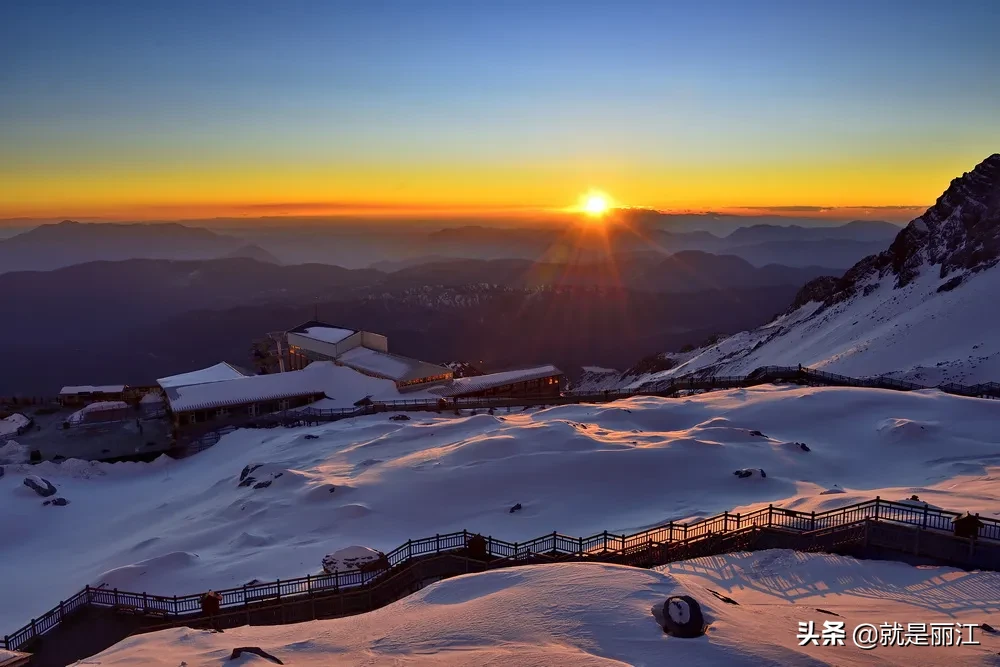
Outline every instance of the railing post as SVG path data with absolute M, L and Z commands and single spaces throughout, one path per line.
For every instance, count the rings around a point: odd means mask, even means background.
M 311 597 L 312 592 L 311 589 L 311 575 L 307 574 L 306 578 L 307 582 L 307 594 Z
M 926 530 L 927 524 L 928 508 L 926 504 L 924 505 L 923 512 L 922 524 L 921 528 Z
M 339 591 L 339 570 L 335 570 L 335 589 L 338 593 Z
M 412 559 L 413 555 L 412 554 L 412 540 L 408 538 L 407 545 L 407 560 L 408 560 Z
M 440 553 L 440 536 L 441 535 L 437 534 L 435 535 L 436 553 Z
M 88 583 L 85 587 L 85 591 L 87 603 L 89 606 L 91 603 L 91 588 Z
M 59 603 L 59 619 L 60 623 L 62 623 L 64 619 L 64 601 L 61 600 Z
M 874 519 L 877 521 L 879 518 L 879 514 L 880 496 L 876 496 L 875 504 L 875 508 Z
M 741 517 L 740 513 L 736 513 L 736 528 L 738 531 L 741 527 Z
M 606 551 L 608 550 L 608 532 L 606 529 L 603 534 L 603 540 L 604 544 L 603 546 L 603 550 Z
M 815 530 L 816 526 L 815 527 L 816 519 L 816 515 L 815 511 L 812 511 L 811 520 L 811 530 Z
M 557 531 L 553 531 L 552 536 L 553 543 L 552 550 L 554 554 L 557 550 Z
M 143 592 L 143 609 L 144 615 L 148 610 L 148 597 L 146 592 Z
M 173 597 L 173 611 L 175 616 L 179 615 L 179 612 L 177 608 L 177 597 L 175 594 Z
M 723 532 L 726 532 L 728 529 L 728 525 L 729 515 L 728 510 L 726 510 L 723 515 L 724 523 Z
M 31 621 L 32 637 L 37 637 L 36 620 L 37 619 L 32 618 Z
M 773 509 L 773 504 L 769 504 L 768 511 L 768 522 L 766 526 L 771 527 L 772 523 Z
M 277 581 L 276 579 L 277 595 L 277 599 L 280 603 L 281 598 L 280 579 L 278 579 Z
M 583 540 L 582 535 L 579 539 L 579 546 L 578 553 L 581 558 L 583 555 Z
M 114 587 L 113 591 L 114 595 L 114 606 L 117 607 L 119 606 L 119 598 L 118 589 Z

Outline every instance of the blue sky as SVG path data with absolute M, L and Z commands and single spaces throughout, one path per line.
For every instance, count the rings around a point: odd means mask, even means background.
M 0 175 L 31 178 L 32 197 L 41 193 L 39 178 L 60 183 L 81 166 L 112 176 L 122 162 L 151 172 L 196 162 L 224 182 L 239 163 L 277 170 L 306 165 L 333 175 L 353 165 L 371 169 L 375 180 L 399 165 L 456 170 L 526 169 L 609 177 L 715 169 L 734 163 L 792 169 L 805 162 L 884 169 L 905 162 L 936 164 L 943 173 L 968 168 L 997 148 L 1000 99 L 1000 13 L 994 2 L 294 2 L 57 2 L 8 0 L 0 6 L 0 135 L 7 152 Z M 655 179 L 639 189 L 654 200 Z M 374 185 L 364 187 L 366 199 L 379 196 Z

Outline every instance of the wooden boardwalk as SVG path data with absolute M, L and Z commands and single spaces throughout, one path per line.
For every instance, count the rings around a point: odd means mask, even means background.
M 571 537 L 554 532 L 525 542 L 511 542 L 465 531 L 413 540 L 386 554 L 384 569 L 301 577 L 221 590 L 223 608 L 213 621 L 217 627 L 283 624 L 357 614 L 379 608 L 422 588 L 426 583 L 463 574 L 501 568 L 560 562 L 601 562 L 645 568 L 698 557 L 773 548 L 901 560 L 917 564 L 944 564 L 969 569 L 1000 570 L 1000 521 L 984 518 L 975 539 L 954 536 L 951 522 L 959 513 L 877 499 L 817 514 L 770 507 L 746 514 L 723 514 L 690 523 L 671 522 L 629 536 L 603 532 L 587 537 Z M 147 632 L 176 626 L 209 627 L 210 620 L 200 612 L 200 593 L 170 597 L 89 587 L 4 639 L 4 648 L 33 652 L 33 666 L 59 666 L 92 655 L 137 632 Z

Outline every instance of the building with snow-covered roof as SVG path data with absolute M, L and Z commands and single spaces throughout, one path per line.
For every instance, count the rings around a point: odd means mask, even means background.
M 388 352 L 388 341 L 384 335 L 350 328 L 340 327 L 313 320 L 286 332 L 288 369 L 299 370 L 316 361 L 330 361 L 353 369 L 371 377 L 392 380 L 399 391 L 408 391 L 433 385 L 451 380 L 454 374 L 449 368 Z
M 117 385 L 92 385 L 66 386 L 61 389 L 59 395 L 59 402 L 64 406 L 81 405 L 101 401 L 118 401 L 123 400 L 127 386 L 123 384 Z
M 453 374 L 450 368 L 394 354 L 373 350 L 363 347 L 357 347 L 345 353 L 336 359 L 337 363 L 344 365 L 366 375 L 392 380 L 400 391 L 452 380 Z
M 305 323 L 286 332 L 290 370 L 300 370 L 313 361 L 330 361 L 355 348 L 360 347 L 387 353 L 388 347 L 387 338 L 380 334 L 336 326 L 314 320 Z
M 187 384 L 169 384 L 163 389 L 176 426 L 183 426 L 220 419 L 251 417 L 307 405 L 325 397 L 328 378 L 323 372 L 325 364 L 315 364 L 306 369 L 274 374 L 231 377 L 210 381 Z
M 232 365 L 225 362 L 222 362 L 211 367 L 157 379 L 157 384 L 164 390 L 174 387 L 187 386 L 210 383 L 241 378 L 248 375 Z
M 453 379 L 440 393 L 444 396 L 456 398 L 473 397 L 559 397 L 563 382 L 563 372 L 553 365 L 544 365 L 534 367 Z

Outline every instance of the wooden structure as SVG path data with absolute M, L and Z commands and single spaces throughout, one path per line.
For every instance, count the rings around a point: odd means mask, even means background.
M 98 386 L 84 385 L 82 386 L 67 386 L 62 388 L 59 395 L 59 402 L 64 406 L 83 406 L 94 402 L 113 401 L 124 401 L 128 385 L 102 385 Z
M 215 591 L 221 596 L 220 613 L 212 619 L 221 628 L 252 624 L 280 624 L 366 612 L 390 603 L 422 587 L 428 581 L 489 569 L 553 562 L 604 562 L 644 567 L 737 551 L 782 548 L 808 552 L 823 552 L 991 570 L 1000 569 L 1000 520 L 984 518 L 975 539 L 955 537 L 951 524 L 961 513 L 877 499 L 823 512 L 803 512 L 770 506 L 744 514 L 727 512 L 692 523 L 669 522 L 634 534 L 597 533 L 583 538 L 553 532 L 525 542 L 512 542 L 464 531 L 410 540 L 385 555 L 387 569 L 313 575 Z M 132 633 L 180 626 L 205 627 L 210 619 L 201 610 L 202 593 L 170 597 L 88 587 L 2 640 L 6 649 L 37 651 L 40 665 L 63 665 L 102 650 Z M 85 639 L 91 643 L 77 655 L 67 653 L 68 644 L 58 636 L 66 619 L 86 615 L 106 618 L 105 627 L 118 624 L 123 634 L 106 637 L 107 645 L 94 650 L 91 631 Z M 43 655 L 50 649 L 59 656 L 47 662 Z M 67 633 L 80 625 L 67 623 Z

